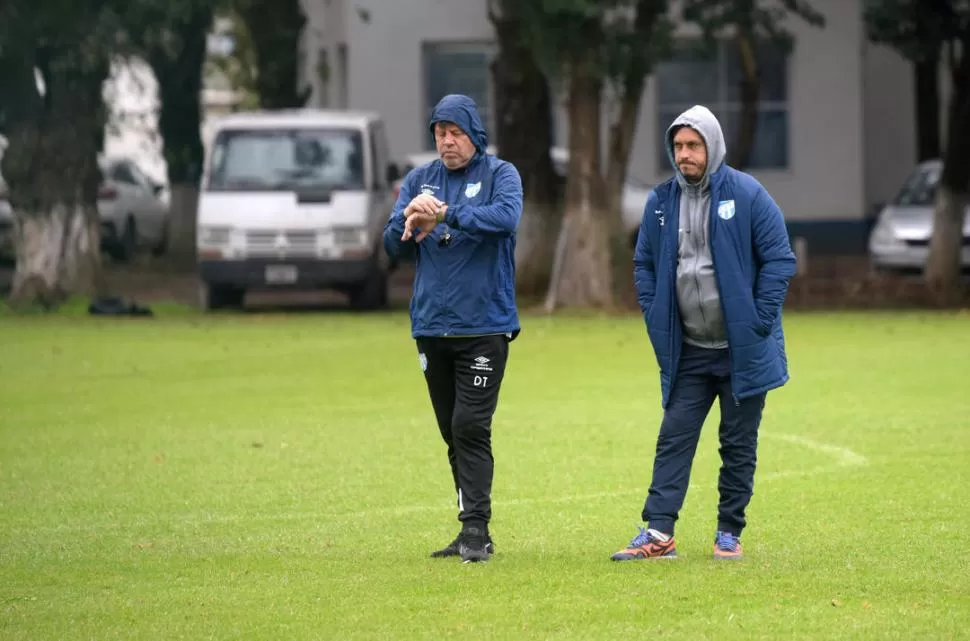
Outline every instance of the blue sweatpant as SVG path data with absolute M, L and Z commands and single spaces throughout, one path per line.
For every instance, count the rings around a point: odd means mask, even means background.
M 721 466 L 719 478 L 718 530 L 740 535 L 746 524 L 745 511 L 753 493 L 753 482 L 756 465 L 757 437 L 765 401 L 765 394 L 734 402 L 730 383 L 730 358 L 728 349 L 706 349 L 684 343 L 679 370 L 675 377 L 658 436 L 652 480 L 642 514 L 649 527 L 672 535 L 687 492 L 692 464 L 703 424 L 715 400 L 719 399 L 721 415 L 719 430 Z

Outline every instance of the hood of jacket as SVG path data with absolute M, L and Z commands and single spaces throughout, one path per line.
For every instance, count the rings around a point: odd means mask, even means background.
M 429 129 L 433 139 L 435 124 L 439 122 L 452 122 L 462 129 L 471 139 L 480 155 L 485 155 L 488 144 L 488 135 L 480 117 L 476 103 L 470 97 L 459 94 L 450 94 L 443 97 L 433 109 L 429 123 Z
M 704 188 L 709 184 L 710 178 L 724 163 L 726 156 L 726 146 L 723 133 L 719 122 L 714 114 L 708 108 L 699 105 L 695 105 L 678 116 L 668 128 L 665 137 L 665 144 L 668 157 L 682 188 L 686 188 L 689 183 L 677 166 L 673 146 L 673 139 L 677 130 L 685 126 L 692 128 L 699 133 L 705 143 L 707 151 L 707 166 L 700 182 L 697 186 Z

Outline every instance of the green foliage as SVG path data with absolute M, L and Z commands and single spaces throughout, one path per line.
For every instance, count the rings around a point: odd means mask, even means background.
M 206 64 L 205 75 L 208 79 L 211 75 L 219 74 L 226 78 L 231 89 L 239 98 L 238 108 L 249 110 L 259 108 L 259 98 L 257 82 L 257 63 L 251 36 L 243 18 L 234 11 L 230 10 L 217 17 L 227 19 L 230 26 L 222 35 L 232 39 L 232 50 L 228 52 L 210 52 Z
M 716 45 L 717 39 L 725 36 L 734 31 L 740 31 L 752 35 L 757 40 L 769 41 L 785 49 L 790 48 L 793 42 L 793 36 L 784 26 L 785 19 L 791 14 L 800 17 L 810 25 L 821 28 L 825 26 L 825 17 L 805 0 L 778 0 L 774 3 L 766 5 L 758 0 L 683 0 L 682 16 L 684 20 L 698 25 L 703 32 L 705 49 L 709 50 Z
M 605 73 L 608 80 L 621 83 L 629 87 L 641 87 L 656 63 L 668 57 L 672 51 L 674 26 L 668 15 L 668 0 L 636 0 L 617 12 L 617 18 L 609 21 L 604 43 L 606 64 Z
M 938 52 L 945 42 L 967 40 L 970 35 L 970 2 L 964 0 L 867 0 L 864 10 L 864 17 L 868 36 L 871 41 L 892 47 L 908 59 L 918 62 L 929 58 Z
M 652 38 L 645 40 L 644 33 L 637 33 L 637 10 L 642 7 L 646 9 L 653 5 L 662 6 L 661 16 L 665 14 L 667 2 L 652 2 L 648 0 L 536 0 L 515 5 L 505 10 L 515 12 L 524 24 L 524 39 L 536 58 L 551 76 L 559 76 L 563 62 L 573 59 L 582 59 L 593 64 L 604 78 L 619 78 L 624 76 L 631 65 L 644 63 L 649 57 L 662 50 Z M 670 32 L 669 23 L 664 21 L 664 33 Z
M 0 125 L 11 142 L 4 156 L 2 170 L 11 192 L 11 199 L 18 211 L 44 211 L 56 202 L 71 204 L 79 202 L 93 203 L 99 179 L 95 159 L 103 143 L 104 124 L 107 116 L 101 97 L 101 87 L 108 74 L 110 53 L 120 45 L 118 37 L 124 3 L 119 0 L 91 0 L 38 3 L 27 0 L 7 0 L 0 8 Z
M 270 109 L 299 108 L 305 105 L 312 91 L 310 87 L 300 87 L 300 42 L 307 19 L 303 11 L 300 0 L 230 0 L 236 14 L 244 20 L 249 39 L 250 50 L 256 69 L 254 81 L 260 104 L 263 108 Z
M 133 50 L 143 56 L 151 67 L 158 83 L 160 104 L 159 131 L 164 142 L 163 151 L 167 165 L 170 184 L 195 183 L 200 176 L 204 154 L 201 138 L 201 95 L 207 50 L 207 38 L 211 28 L 215 9 L 223 5 L 217 0 L 133 0 L 125 16 L 125 27 Z
M 125 14 L 124 25 L 131 43 L 138 51 L 150 51 L 155 55 L 176 59 L 183 53 L 183 49 L 195 38 L 195 33 L 182 31 L 196 22 L 199 15 L 207 15 L 211 18 L 217 6 L 221 6 L 219 0 L 132 0 Z

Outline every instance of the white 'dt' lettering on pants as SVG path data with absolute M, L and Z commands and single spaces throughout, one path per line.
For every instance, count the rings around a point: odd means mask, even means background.
M 473 365 L 469 368 L 477 373 L 473 377 L 473 385 L 476 387 L 487 387 L 489 375 L 485 374 L 493 371 L 490 359 L 484 356 L 479 356 L 474 359 Z

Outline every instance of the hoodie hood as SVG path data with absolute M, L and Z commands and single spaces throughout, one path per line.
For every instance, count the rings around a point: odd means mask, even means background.
M 676 132 L 680 127 L 687 126 L 697 131 L 705 142 L 707 150 L 707 166 L 703 177 L 696 187 L 707 188 L 711 177 L 724 163 L 726 155 L 726 146 L 722 130 L 718 120 L 708 108 L 699 105 L 695 105 L 678 116 L 666 131 L 665 144 L 668 158 L 677 176 L 678 181 L 683 189 L 690 185 L 677 166 L 673 148 L 673 138 Z
M 470 97 L 459 94 L 450 94 L 443 97 L 437 104 L 432 111 L 429 127 L 433 140 L 434 134 L 434 127 L 437 122 L 452 122 L 462 129 L 470 138 L 474 144 L 479 154 L 485 155 L 488 144 L 488 136 L 479 114 L 476 103 Z

